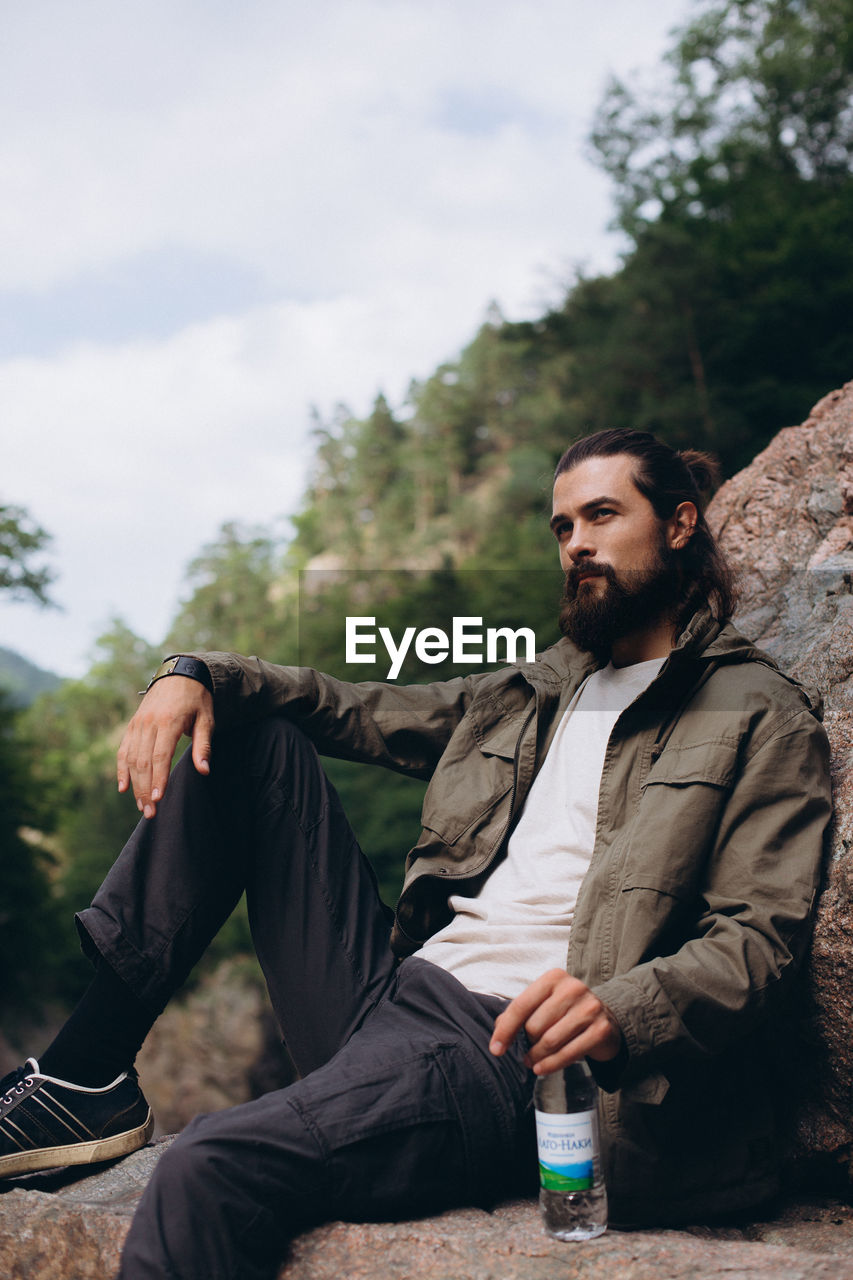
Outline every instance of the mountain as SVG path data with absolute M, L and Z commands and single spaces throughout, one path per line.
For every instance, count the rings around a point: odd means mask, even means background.
M 43 670 L 16 652 L 0 647 L 0 689 L 8 692 L 14 706 L 27 706 L 39 693 L 54 689 L 62 683 L 61 678 L 54 673 Z

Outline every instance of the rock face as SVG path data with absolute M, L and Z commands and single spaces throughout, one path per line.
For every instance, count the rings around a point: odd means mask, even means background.
M 735 623 L 800 681 L 818 688 L 824 697 L 825 723 L 832 748 L 835 819 L 808 970 L 805 1017 L 792 1062 L 798 1102 L 792 1115 L 791 1141 L 794 1154 L 819 1153 L 849 1163 L 853 1149 L 853 1120 L 850 1103 L 853 1080 L 853 1040 L 850 1033 L 853 998 L 853 641 L 853 386 L 853 382 L 821 400 L 803 425 L 782 430 L 753 462 L 721 488 L 708 511 L 709 520 L 741 578 L 741 600 Z
M 248 960 L 227 960 L 202 979 L 185 997 L 172 1002 L 153 1027 L 137 1060 L 142 1087 L 154 1110 L 159 1135 L 178 1132 L 198 1113 L 224 1109 L 288 1084 L 295 1076 L 280 1042 L 258 968 Z
M 609 1232 L 593 1242 L 569 1245 L 553 1241 L 543 1233 L 537 1205 L 531 1201 L 508 1202 L 491 1213 L 465 1209 L 427 1219 L 393 1224 L 328 1224 L 297 1238 L 278 1280 L 503 1280 L 548 1280 L 570 1276 L 575 1280 L 706 1280 L 735 1276 L 766 1280 L 832 1280 L 853 1273 L 853 1208 L 837 1201 L 787 1203 L 771 1217 L 748 1226 L 641 1232 Z M 168 1138 L 92 1175 L 78 1170 L 21 1179 L 0 1194 L 0 1275 L 5 1280 L 107 1280 L 115 1274 L 122 1244 L 136 1203 Z

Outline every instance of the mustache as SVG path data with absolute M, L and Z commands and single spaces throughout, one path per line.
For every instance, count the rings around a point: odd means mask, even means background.
M 586 561 L 579 564 L 573 564 L 565 571 L 564 594 L 571 599 L 576 595 L 579 584 L 585 577 L 604 577 L 607 582 L 612 585 L 616 580 L 616 575 L 612 566 L 606 562 Z

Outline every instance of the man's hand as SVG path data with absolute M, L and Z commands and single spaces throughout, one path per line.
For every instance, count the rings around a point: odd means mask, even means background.
M 622 1047 L 622 1033 L 611 1012 L 584 984 L 563 970 L 555 969 L 548 972 L 528 986 L 496 1019 L 490 1050 L 496 1056 L 502 1055 L 523 1027 L 532 1043 L 524 1062 L 538 1075 L 549 1074 L 587 1056 L 599 1061 L 608 1061 L 616 1057 Z
M 124 733 L 118 752 L 117 763 L 118 790 L 123 793 L 132 787 L 139 809 L 147 819 L 153 817 L 167 785 L 171 763 L 177 743 L 184 733 L 192 738 L 192 761 L 200 774 L 208 774 L 214 720 L 212 694 L 199 681 L 180 675 L 170 675 L 157 680 L 147 693 Z

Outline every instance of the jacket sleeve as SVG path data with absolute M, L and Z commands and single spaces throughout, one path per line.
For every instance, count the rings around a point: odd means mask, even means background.
M 212 677 L 216 725 L 226 727 L 281 713 L 297 723 L 323 754 L 349 760 L 376 764 L 419 778 L 429 778 L 448 741 L 471 701 L 478 676 L 420 685 L 398 685 L 382 682 L 347 683 L 307 667 L 282 666 L 232 653 L 200 652 L 191 655 L 204 661 Z
M 699 915 L 687 941 L 671 954 L 654 957 L 595 987 L 595 992 L 614 1014 L 623 1032 L 626 1051 L 614 1065 L 594 1064 L 598 1081 L 604 1089 L 628 1088 L 639 1101 L 659 1102 L 668 1089 L 666 1070 L 673 1063 L 717 1055 L 761 1024 L 776 1007 L 806 948 L 821 871 L 825 834 L 831 811 L 827 738 L 818 720 L 806 710 L 791 716 L 748 755 L 722 811 L 701 889 Z M 689 825 L 684 825 L 683 839 L 690 839 Z

